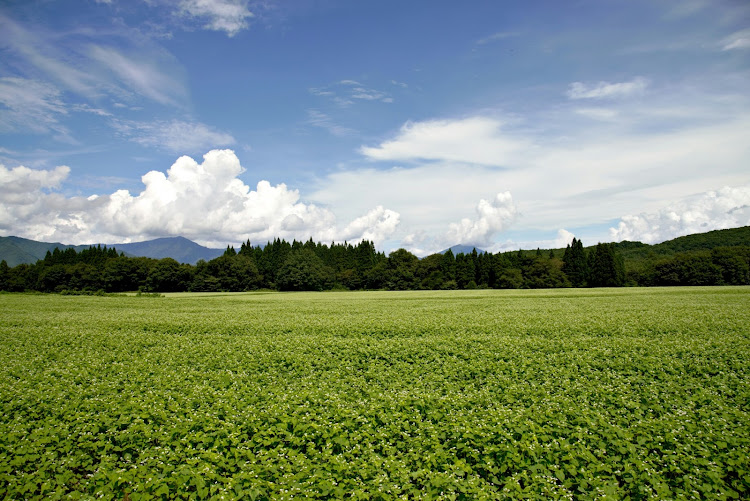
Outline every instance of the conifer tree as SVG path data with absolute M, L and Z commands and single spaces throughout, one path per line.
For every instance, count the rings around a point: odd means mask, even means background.
M 586 284 L 586 279 L 588 272 L 588 267 L 586 255 L 583 246 L 582 241 L 573 237 L 572 243 L 567 246 L 563 258 L 563 266 L 562 270 L 567 276 L 573 287 L 584 287 Z

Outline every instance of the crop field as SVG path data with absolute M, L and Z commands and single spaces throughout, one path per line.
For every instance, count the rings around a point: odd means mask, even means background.
M 0 294 L 0 497 L 7 499 L 289 499 L 312 498 L 397 499 L 750 499 L 750 287 L 615 289 L 523 291 L 177 294 L 162 298 Z

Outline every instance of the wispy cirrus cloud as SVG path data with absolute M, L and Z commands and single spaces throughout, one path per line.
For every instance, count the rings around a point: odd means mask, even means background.
M 722 42 L 722 50 L 726 51 L 731 50 L 746 50 L 750 49 L 750 28 L 738 31 L 725 38 Z
M 113 126 L 121 136 L 144 146 L 157 148 L 177 153 L 182 152 L 188 152 L 192 153 L 206 149 L 232 145 L 236 142 L 231 134 L 217 130 L 197 121 L 169 120 L 162 120 L 151 122 L 116 120 L 111 121 Z
M 590 107 L 588 108 L 580 108 L 575 110 L 576 113 L 583 116 L 596 120 L 606 121 L 610 121 L 616 119 L 619 114 L 617 110 L 609 108 L 595 107 Z
M 179 11 L 182 15 L 197 19 L 205 23 L 202 28 L 214 31 L 224 31 L 231 38 L 248 27 L 248 20 L 253 18 L 254 14 L 249 10 L 247 1 L 243 0 L 181 0 L 179 3 Z
M 519 36 L 519 32 L 505 31 L 501 31 L 482 38 L 475 42 L 476 45 L 484 45 L 501 40 L 515 37 Z
M 165 71 L 165 66 L 172 66 L 174 70 L 178 66 L 171 56 L 162 51 L 155 50 L 148 55 L 143 53 L 127 54 L 115 48 L 97 45 L 92 45 L 90 49 L 91 58 L 112 73 L 118 81 L 124 83 L 127 88 L 136 93 L 162 104 L 175 106 L 179 106 L 186 101 L 188 92 L 182 78 L 175 77 L 175 71 Z
M 19 75 L 33 75 L 35 79 L 44 77 L 65 89 L 83 95 L 91 97 L 99 95 L 99 84 L 95 72 L 87 71 L 84 57 L 76 47 L 64 47 L 59 43 L 54 43 L 55 34 L 36 27 L 29 28 L 0 13 L 0 46 L 6 49 L 6 62 L 17 68 Z
M 95 101 L 106 95 L 116 101 L 128 100 L 133 101 L 140 97 L 166 105 L 183 106 L 188 96 L 184 70 L 174 57 L 162 47 L 133 30 L 119 28 L 110 36 L 118 41 L 117 47 L 110 45 L 102 45 L 95 30 L 70 33 L 59 33 L 35 26 L 26 26 L 0 13 L 0 45 L 6 48 L 8 56 L 7 61 L 15 70 L 16 76 L 39 80 L 76 95 L 82 100 Z
M 70 131 L 59 122 L 61 116 L 67 114 L 67 109 L 62 100 L 60 91 L 52 85 L 38 81 L 15 77 L 2 77 L 0 81 L 0 103 L 5 108 L 0 110 L 0 132 L 11 132 L 30 131 L 36 133 L 47 133 L 52 132 L 67 136 Z
M 366 86 L 356 80 L 344 79 L 333 84 L 322 87 L 309 88 L 309 92 L 313 95 L 328 98 L 341 107 L 347 107 L 352 105 L 359 101 L 372 102 L 393 103 L 394 99 L 389 93 Z M 404 86 L 399 83 L 392 81 L 394 85 Z
M 571 83 L 566 94 L 568 98 L 576 100 L 581 99 L 610 99 L 623 98 L 642 94 L 648 86 L 648 82 L 645 78 L 637 77 L 630 81 L 616 83 L 612 83 L 603 81 L 592 84 L 586 84 L 582 82 L 575 82 Z
M 341 137 L 356 134 L 355 130 L 335 123 L 332 118 L 328 115 L 315 109 L 308 109 L 307 111 L 309 124 L 326 130 L 335 136 Z

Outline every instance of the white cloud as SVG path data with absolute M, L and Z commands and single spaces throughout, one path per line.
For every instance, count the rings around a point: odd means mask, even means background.
M 457 244 L 472 245 L 487 250 L 495 247 L 494 240 L 496 235 L 506 230 L 517 218 L 518 210 L 513 200 L 511 192 L 499 192 L 492 200 L 480 199 L 475 208 L 475 218 L 464 218 L 457 222 L 449 222 L 447 230 L 437 233 L 420 230 L 402 237 L 402 244 L 407 246 L 411 252 L 421 256 L 440 251 Z
M 578 114 L 592 119 L 604 121 L 609 121 L 617 118 L 618 114 L 616 110 L 605 108 L 581 108 L 574 111 Z
M 400 220 L 400 216 L 397 212 L 386 209 L 382 206 L 378 206 L 366 214 L 351 221 L 343 230 L 339 239 L 350 240 L 359 240 L 364 239 L 376 242 L 381 242 L 385 240 L 395 232 Z
M 48 40 L 49 36 L 43 30 L 29 29 L 16 22 L 0 13 L 0 30 L 5 36 L 0 39 L 0 44 L 10 50 L 5 54 L 19 56 L 33 68 L 40 71 L 59 84 L 62 88 L 67 89 L 89 98 L 98 94 L 97 75 L 93 72 L 82 69 L 79 59 L 80 54 L 61 45 L 60 41 L 54 42 Z
M 0 38 L 0 46 L 7 50 L 6 57 L 16 70 L 18 75 L 31 75 L 35 79 L 53 82 L 58 90 L 71 92 L 88 101 L 97 101 L 103 96 L 108 96 L 116 102 L 131 101 L 140 96 L 165 104 L 183 107 L 188 96 L 184 69 L 174 56 L 140 31 L 126 28 L 120 25 L 107 31 L 107 39 L 118 45 L 101 45 L 101 37 L 96 30 L 81 29 L 68 32 L 54 31 L 39 25 L 26 26 L 0 13 L 0 32 L 7 36 Z
M 655 212 L 624 216 L 616 228 L 610 228 L 610 236 L 614 241 L 630 240 L 653 244 L 685 235 L 735 227 L 750 225 L 750 185 L 736 187 L 725 187 L 717 191 L 711 191 L 683 199 Z
M 485 37 L 476 41 L 476 45 L 485 45 L 492 42 L 509 38 L 515 37 L 519 35 L 517 32 L 498 32 L 491 35 Z
M 57 208 L 64 202 L 61 196 L 49 192 L 50 189 L 58 188 L 71 171 L 67 166 L 59 166 L 52 170 L 36 170 L 21 166 L 8 170 L 4 165 L 0 165 L 0 231 L 5 233 L 12 232 L 16 233 L 28 232 L 33 234 L 41 227 L 54 225 L 63 223 L 56 217 Z M 23 225 L 20 232 L 19 224 Z
M 79 104 L 71 106 L 71 111 L 88 113 L 104 117 L 109 117 L 113 115 L 104 109 L 92 107 L 86 104 Z
M 352 105 L 359 101 L 364 101 L 388 103 L 393 103 L 394 99 L 386 92 L 364 86 L 363 84 L 357 81 L 348 79 L 339 81 L 329 86 L 318 88 L 319 87 L 310 88 L 309 92 L 314 95 L 328 98 L 341 107 L 347 107 Z
M 66 166 L 59 166 L 52 170 L 40 170 L 30 169 L 24 166 L 19 166 L 12 169 L 7 169 L 4 165 L 0 165 L 0 185 L 3 189 L 0 192 L 0 200 L 7 201 L 6 197 L 12 194 L 29 193 L 45 188 L 57 188 L 69 174 L 70 168 Z
M 382 92 L 362 87 L 356 87 L 352 90 L 351 99 L 358 99 L 370 101 L 377 100 L 381 100 L 385 98 L 386 94 Z
M 452 245 L 459 244 L 475 245 L 484 247 L 492 245 L 492 239 L 499 233 L 506 229 L 515 219 L 517 215 L 517 209 L 513 202 L 511 192 L 498 193 L 492 201 L 481 199 L 476 207 L 477 219 L 464 218 L 458 223 L 451 223 L 444 239 Z
M 582 235 L 588 240 L 608 241 L 608 224 L 626 214 L 657 211 L 664 201 L 722 186 L 740 186 L 750 182 L 747 168 L 750 152 L 746 131 L 750 129 L 750 115 L 744 98 L 716 100 L 693 95 L 691 104 L 681 106 L 679 115 L 671 112 L 679 100 L 654 107 L 651 102 L 611 106 L 618 119 L 600 123 L 581 119 L 573 102 L 569 108 L 535 117 L 535 124 L 546 124 L 550 128 L 529 128 L 525 121 L 506 122 L 497 118 L 478 116 L 469 118 L 408 123 L 378 147 L 361 147 L 361 154 L 379 164 L 335 171 L 320 179 L 309 199 L 337 209 L 337 215 L 351 218 L 380 203 L 400 213 L 402 222 L 394 237 L 413 248 L 441 250 L 429 240 L 444 234 L 451 223 L 471 215 L 477 201 L 489 192 L 511 191 L 518 212 L 513 228 L 516 239 L 527 241 L 519 232 L 553 234 L 561 228 L 592 226 Z M 499 231 L 493 239 L 503 238 Z
M 336 218 L 330 210 L 301 202 L 299 192 L 281 184 L 273 186 L 268 181 L 259 181 L 253 191 L 238 177 L 245 171 L 232 150 L 211 150 L 200 164 L 188 156 L 180 157 L 166 172 L 152 171 L 141 177 L 145 188 L 136 196 L 123 189 L 108 195 L 67 198 L 49 189 L 59 186 L 70 171 L 66 166 L 49 171 L 36 171 L 22 167 L 10 170 L 0 167 L 0 231 L 34 239 L 70 243 L 118 242 L 145 239 L 169 235 L 181 235 L 204 244 L 224 245 L 249 239 L 255 243 L 263 243 L 276 237 L 305 240 L 311 237 L 317 241 L 355 241 L 366 238 L 379 242 L 389 237 L 398 224 L 399 214 L 379 206 L 341 228 L 336 226 Z
M 431 160 L 454 161 L 496 166 L 503 166 L 513 159 L 523 150 L 532 147 L 527 140 L 504 133 L 501 129 L 502 123 L 495 119 L 480 117 L 471 117 L 459 120 L 439 120 L 420 122 L 408 122 L 402 126 L 396 138 L 382 143 L 376 147 L 361 147 L 360 152 L 367 157 L 376 160 L 406 161 L 423 160 Z
M 572 243 L 572 241 L 575 236 L 575 234 L 564 229 L 560 229 L 557 234 L 557 238 L 554 240 L 550 246 L 550 248 L 563 248 Z
M 735 50 L 750 49 L 750 29 L 746 29 L 734 33 L 728 37 L 724 39 L 722 46 L 722 50 L 726 51 L 729 50 Z
M 308 118 L 308 123 L 313 126 L 322 128 L 328 131 L 335 136 L 343 137 L 354 134 L 357 131 L 334 123 L 330 116 L 317 110 L 310 109 L 307 110 Z
M 572 242 L 572 240 L 576 235 L 564 229 L 559 229 L 556 234 L 555 238 L 538 240 L 529 240 L 515 241 L 511 239 L 496 243 L 486 248 L 486 250 L 494 253 L 512 251 L 522 249 L 557 249 L 564 248 Z
M 181 79 L 167 69 L 169 63 L 172 58 L 160 51 L 155 50 L 148 55 L 144 54 L 125 55 L 120 51 L 110 47 L 92 45 L 90 51 L 91 58 L 114 73 L 118 81 L 122 82 L 137 93 L 162 104 L 178 106 L 187 98 L 187 91 Z
M 186 151 L 193 152 L 235 144 L 235 139 L 230 134 L 213 129 L 199 122 L 191 122 L 178 120 L 150 122 L 140 122 L 115 120 L 111 123 L 122 135 L 144 146 L 159 148 L 174 152 Z
M 622 98 L 642 94 L 648 85 L 648 81 L 640 76 L 630 81 L 618 83 L 600 82 L 592 85 L 588 85 L 581 82 L 575 82 L 570 85 L 566 95 L 571 99 L 597 99 Z
M 230 37 L 232 37 L 247 27 L 247 20 L 255 16 L 247 9 L 247 1 L 241 0 L 181 0 L 179 6 L 182 13 L 191 17 L 208 20 L 204 28 L 215 31 L 223 31 Z
M 2 77 L 0 81 L 0 102 L 6 109 L 0 109 L 0 131 L 5 132 L 30 131 L 37 133 L 55 132 L 64 135 L 68 134 L 67 129 L 59 123 L 60 116 L 68 114 L 59 92 L 54 86 L 33 80 L 13 77 Z

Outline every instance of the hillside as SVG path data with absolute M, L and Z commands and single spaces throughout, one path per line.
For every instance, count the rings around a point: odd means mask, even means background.
M 738 228 L 715 230 L 704 233 L 693 234 L 680 237 L 657 244 L 651 245 L 639 242 L 623 241 L 615 244 L 625 259 L 642 259 L 650 255 L 667 256 L 682 252 L 701 250 L 710 250 L 717 247 L 750 246 L 750 226 Z
M 172 237 L 132 243 L 105 244 L 109 247 L 113 247 L 131 257 L 148 257 L 158 259 L 170 257 L 180 262 L 194 264 L 200 259 L 209 260 L 219 256 L 223 253 L 223 249 L 214 249 L 201 246 L 183 237 Z M 73 248 L 78 252 L 89 247 L 89 245 L 67 245 L 60 243 L 40 242 L 13 236 L 0 237 L 0 260 L 4 260 L 11 267 L 24 263 L 31 264 L 45 257 L 47 251 L 53 251 L 56 247 L 62 250 Z M 90 244 L 95 246 L 104 244 Z
M 13 267 L 23 263 L 31 264 L 45 257 L 47 251 L 52 251 L 56 248 L 63 250 L 69 248 L 74 248 L 79 251 L 89 246 L 76 246 L 59 243 L 40 242 L 13 236 L 0 237 L 0 260 L 5 260 L 10 267 Z
M 750 246 L 750 226 L 720 230 L 684 236 L 653 245 L 623 240 L 615 245 L 626 261 L 640 261 L 651 256 L 669 256 L 682 252 L 701 250 L 709 250 L 717 247 Z M 221 255 L 224 250 L 204 247 L 184 237 L 169 237 L 134 243 L 106 244 L 131 257 L 148 257 L 158 259 L 170 257 L 180 262 L 193 264 L 202 259 L 208 261 Z M 72 246 L 59 243 L 41 242 L 13 236 L 0 237 L 0 260 L 5 260 L 10 267 L 23 263 L 31 264 L 44 257 L 47 252 L 58 248 L 62 250 L 73 247 L 78 251 L 88 248 L 89 245 Z M 450 248 L 454 255 L 461 253 L 470 254 L 475 246 L 463 245 L 456 245 Z M 555 257 L 562 257 L 564 249 L 553 249 Z M 594 247 L 590 242 L 585 242 L 587 248 Z M 477 248 L 479 254 L 487 252 Z M 95 246 L 105 244 L 91 244 Z M 446 248 L 441 254 L 447 252 Z

